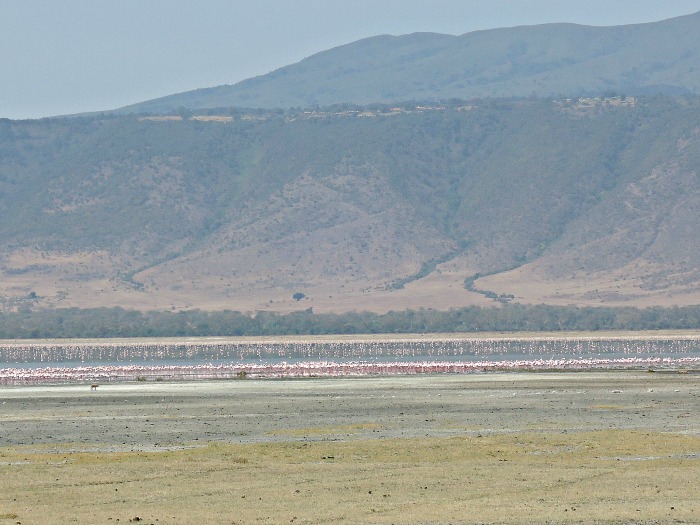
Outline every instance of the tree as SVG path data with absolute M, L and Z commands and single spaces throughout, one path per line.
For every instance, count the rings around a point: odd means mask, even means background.
M 300 292 L 297 292 L 292 296 L 294 300 L 299 301 L 304 298 L 305 298 L 305 294 L 304 294 Z

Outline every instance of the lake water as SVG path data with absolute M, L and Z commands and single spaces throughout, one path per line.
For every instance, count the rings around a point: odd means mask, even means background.
M 404 338 L 341 339 L 250 340 L 132 341 L 70 342 L 19 342 L 0 344 L 0 382 L 10 383 L 36 380 L 120 380 L 157 378 L 168 379 L 290 376 L 485 371 L 507 369 L 552 369 L 674 367 L 700 366 L 700 335 L 659 336 L 631 335 L 616 337 L 486 337 L 443 338 L 427 336 Z

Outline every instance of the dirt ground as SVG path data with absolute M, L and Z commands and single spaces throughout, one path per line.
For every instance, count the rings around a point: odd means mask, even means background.
M 267 441 L 388 438 L 403 437 L 443 437 L 534 430 L 588 431 L 621 428 L 700 433 L 700 416 L 694 413 L 700 406 L 700 377 L 690 374 L 631 372 L 602 372 L 594 373 L 523 373 L 333 379 L 204 381 L 179 383 L 143 382 L 101 385 L 94 392 L 89 385 L 0 387 L 0 419 L 3 427 L 0 446 L 73 444 L 76 449 L 150 450 L 208 442 L 249 443 Z M 332 429 L 354 427 L 354 431 L 342 433 Z
M 100 385 L 94 392 L 89 385 L 0 387 L 0 523 L 104 523 L 130 522 L 160 523 L 586 523 L 700 523 L 700 373 L 610 372 L 484 374 L 311 380 L 240 380 L 181 383 L 144 382 Z

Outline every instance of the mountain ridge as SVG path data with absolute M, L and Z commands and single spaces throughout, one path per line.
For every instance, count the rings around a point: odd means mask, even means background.
M 675 95 L 700 93 L 700 45 L 694 36 L 700 31 L 700 12 L 651 23 L 601 27 L 559 23 L 480 30 L 457 36 L 432 33 L 415 33 L 401 36 L 381 35 L 367 38 L 317 53 L 298 62 L 236 84 L 205 88 L 118 108 L 117 113 L 165 113 L 184 108 L 188 110 L 226 107 L 277 108 L 306 107 L 344 103 L 362 104 L 457 98 L 599 95 L 606 91 L 638 95 L 660 94 Z

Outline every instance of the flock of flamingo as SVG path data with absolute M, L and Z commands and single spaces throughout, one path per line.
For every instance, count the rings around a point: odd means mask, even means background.
M 700 336 L 642 337 L 627 336 L 611 338 L 596 337 L 470 338 L 433 338 L 427 337 L 354 340 L 238 340 L 61 342 L 41 343 L 19 342 L 0 344 L 0 384 L 13 384 L 132 381 L 141 380 L 192 380 L 211 379 L 325 377 L 383 375 L 399 375 L 529 370 L 576 370 L 610 368 L 700 368 Z

